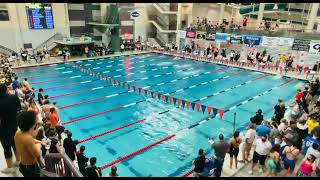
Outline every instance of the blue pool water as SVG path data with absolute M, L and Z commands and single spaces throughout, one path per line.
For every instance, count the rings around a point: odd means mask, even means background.
M 113 86 L 106 81 L 100 80 L 77 69 L 68 64 L 62 64 L 17 70 L 17 74 L 21 77 L 37 76 L 28 80 L 34 88 L 50 88 L 43 93 L 55 97 L 50 101 L 57 101 L 60 108 L 60 118 L 64 122 L 91 115 L 100 114 L 64 125 L 74 133 L 74 139 L 84 139 L 144 118 L 147 120 L 80 144 L 87 147 L 86 153 L 88 157 L 98 157 L 98 166 L 102 166 L 119 158 L 138 150 L 173 134 L 177 136 L 116 164 L 120 175 L 125 176 L 181 176 L 193 167 L 191 161 L 196 157 L 199 148 L 204 148 L 209 155 L 214 153 L 209 147 L 207 141 L 208 136 L 215 138 L 222 132 L 228 139 L 232 135 L 234 112 L 237 112 L 236 128 L 242 130 L 247 126 L 250 117 L 254 115 L 257 109 L 261 108 L 265 117 L 270 118 L 273 113 L 273 107 L 279 98 L 288 102 L 294 96 L 297 87 L 303 87 L 304 81 L 294 80 L 261 96 L 245 103 L 239 104 L 289 80 L 281 77 L 229 67 L 156 54 L 144 54 L 146 55 L 125 56 L 76 62 L 77 65 L 105 75 L 122 82 L 127 82 L 132 85 L 165 94 L 169 92 L 171 96 L 221 109 L 230 109 L 221 120 L 218 116 L 190 129 L 188 127 L 208 117 L 208 113 L 186 108 L 182 109 L 138 94 L 120 86 Z M 110 167 L 103 170 L 103 176 L 110 171 Z M 97 99 L 101 99 L 81 104 L 76 103 Z M 125 106 L 136 102 L 140 103 Z M 205 99 L 202 98 L 214 94 Z M 99 113 L 109 110 L 109 112 Z

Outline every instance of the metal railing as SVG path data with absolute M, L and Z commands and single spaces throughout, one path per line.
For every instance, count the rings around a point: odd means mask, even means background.
M 50 50 L 48 48 L 53 44 L 54 44 L 56 40 L 61 40 L 63 39 L 63 35 L 61 33 L 57 33 L 55 34 L 51 37 L 39 45 L 35 48 L 34 49 L 35 52 L 40 51 L 44 48 L 42 47 L 46 47 L 48 49 L 46 50 Z
M 177 11 L 178 9 L 178 3 L 154 3 L 157 5 L 164 11 Z
M 168 22 L 170 21 L 166 22 L 161 16 L 155 15 L 150 15 L 148 16 L 149 20 L 155 21 L 160 27 L 163 30 L 176 30 L 176 22 Z
M 17 53 L 15 51 L 4 46 L 0 45 L 0 54 L 9 55 L 10 57 L 13 53 Z
M 83 177 L 83 176 L 76 166 L 73 163 L 68 156 L 64 153 L 49 153 L 51 154 L 47 154 L 44 159 L 45 163 L 43 163 L 45 164 L 39 163 L 43 165 L 39 165 L 45 167 L 40 169 L 40 174 L 43 177 Z

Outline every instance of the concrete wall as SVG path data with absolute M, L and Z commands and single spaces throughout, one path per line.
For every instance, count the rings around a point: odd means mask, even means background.
M 32 43 L 33 49 L 39 45 L 46 40 L 51 37 L 56 33 L 61 33 L 66 35 L 70 35 L 69 28 L 69 24 L 67 18 L 67 11 L 65 3 L 52 3 L 52 13 L 54 20 L 54 29 L 45 29 L 41 30 L 37 29 L 29 29 L 28 25 L 26 12 L 25 7 L 25 3 L 9 3 L 7 4 L 9 15 L 10 21 L 4 22 L 5 21 L 0 22 L 0 33 L 1 45 L 10 48 L 14 50 L 18 50 L 23 47 L 23 43 Z
M 148 12 L 148 8 L 150 9 L 152 5 L 149 3 L 135 3 L 135 7 L 137 7 L 137 11 L 141 14 L 140 15 L 137 19 L 134 20 L 134 37 L 137 38 L 139 37 L 137 36 L 141 36 L 141 37 L 143 41 L 147 39 L 147 35 L 151 30 L 151 25 L 148 21 L 148 17 L 149 13 Z

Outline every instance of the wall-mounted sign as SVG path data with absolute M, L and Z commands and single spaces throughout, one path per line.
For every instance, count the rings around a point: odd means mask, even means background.
M 320 41 L 315 40 L 311 40 L 310 43 L 310 47 L 309 54 L 316 55 L 320 55 Z
M 243 38 L 243 44 L 249 47 L 255 47 L 259 46 L 262 38 L 261 36 L 251 35 L 244 35 Z
M 194 39 L 196 36 L 196 32 L 194 31 L 187 31 L 186 34 L 186 38 L 190 38 Z
M 310 47 L 310 40 L 296 39 L 295 38 L 292 46 L 292 50 L 301 51 L 309 51 Z
M 137 19 L 140 15 L 141 14 L 137 11 L 132 11 L 130 14 L 130 18 L 133 19 Z

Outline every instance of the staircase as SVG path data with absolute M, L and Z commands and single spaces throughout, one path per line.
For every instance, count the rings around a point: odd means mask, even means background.
M 35 52 L 40 51 L 44 50 L 43 49 L 43 47 L 46 47 L 48 51 L 53 49 L 57 44 L 54 42 L 57 40 L 61 40 L 63 39 L 63 35 L 61 33 L 57 33 L 55 34 L 51 37 L 42 43 L 34 49 Z
M 10 56 L 14 53 L 17 53 L 15 51 L 4 46 L 0 45 L 0 54 L 1 54 L 5 55 Z

